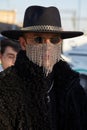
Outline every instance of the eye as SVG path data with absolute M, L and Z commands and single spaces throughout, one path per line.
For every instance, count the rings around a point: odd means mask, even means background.
M 43 42 L 43 38 L 41 37 L 38 37 L 34 38 L 35 42 L 38 43 L 42 43 Z
M 59 37 L 55 37 L 50 39 L 51 43 L 56 44 L 59 42 L 60 42 L 60 38 Z
M 13 55 L 8 55 L 9 60 L 10 59 L 14 59 L 16 57 Z

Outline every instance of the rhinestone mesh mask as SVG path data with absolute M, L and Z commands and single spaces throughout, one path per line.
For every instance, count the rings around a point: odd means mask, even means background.
M 31 61 L 36 64 L 40 66 L 40 67 L 43 66 L 43 71 L 45 72 L 46 76 L 51 72 L 53 67 L 55 63 L 59 61 L 61 56 L 61 43 L 59 43 L 55 45 L 51 43 L 46 44 L 48 43 L 44 43 L 42 44 L 37 44 L 39 45 L 32 44 L 34 45 L 30 44 L 26 44 L 26 54 L 30 61 Z

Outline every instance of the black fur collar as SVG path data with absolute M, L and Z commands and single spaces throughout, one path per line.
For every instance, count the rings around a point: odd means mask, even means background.
M 72 80 L 79 76 L 79 74 L 71 69 L 69 65 L 64 61 L 60 60 L 59 62 L 54 65 L 52 73 L 51 73 L 46 77 L 44 73 L 43 72 L 43 68 L 38 66 L 39 65 L 37 65 L 30 61 L 29 60 L 26 56 L 26 52 L 24 51 L 20 51 L 17 57 L 17 59 L 15 65 L 18 75 L 25 80 L 29 80 L 29 79 L 33 82 L 35 80 L 39 82 L 41 81 L 39 80 L 42 80 L 44 85 L 44 80 L 48 81 L 48 84 L 50 84 L 53 82 L 50 82 L 56 79 L 57 82 L 60 82 L 60 86 L 63 86 L 63 82 L 65 87 L 65 83 L 67 86 L 67 81 L 69 84 L 69 80 L 71 83 L 71 79 Z

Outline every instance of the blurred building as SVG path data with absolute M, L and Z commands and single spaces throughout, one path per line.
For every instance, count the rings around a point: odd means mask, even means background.
M 14 10 L 9 11 L 11 10 L 1 10 L 0 13 L 0 22 L 11 24 L 15 24 L 16 22 L 16 11 Z
M 15 29 L 19 29 L 20 28 L 16 23 L 16 11 L 14 10 L 0 10 L 0 33 L 2 30 Z

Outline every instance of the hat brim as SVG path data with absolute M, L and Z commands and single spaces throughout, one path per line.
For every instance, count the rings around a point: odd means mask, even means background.
M 8 30 L 6 31 L 2 31 L 1 33 L 2 35 L 11 39 L 13 39 L 18 40 L 21 35 L 22 37 L 24 33 L 33 33 L 31 32 L 38 33 L 47 33 L 60 34 L 61 38 L 64 39 L 71 38 L 83 35 L 83 32 L 79 31 L 36 31 L 32 30 L 34 31 L 30 30 Z

